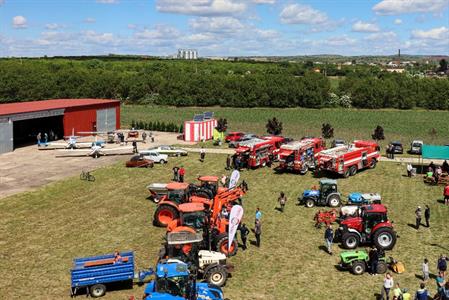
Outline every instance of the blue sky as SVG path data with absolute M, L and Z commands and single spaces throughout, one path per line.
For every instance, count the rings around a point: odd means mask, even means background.
M 174 55 L 178 48 L 197 48 L 200 56 L 286 55 L 336 54 L 347 55 L 392 55 L 400 48 L 402 53 L 444 55 L 449 55 L 449 0 L 239 0 L 19 0 L 0 0 L 0 56 L 31 56 L 123 54 Z

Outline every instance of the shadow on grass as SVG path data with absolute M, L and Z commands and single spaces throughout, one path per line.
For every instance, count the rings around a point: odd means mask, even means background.
M 283 213 L 282 209 L 280 207 L 276 207 L 273 209 L 279 212 Z
M 326 246 L 322 245 L 321 245 L 317 248 L 320 250 L 326 252 L 324 253 L 328 253 Z
M 444 250 L 449 251 L 449 248 L 444 247 L 439 244 L 434 243 L 430 243 L 432 244 L 428 244 L 431 246 L 440 248 Z
M 439 203 L 444 204 L 444 200 L 442 199 L 437 199 L 438 204 Z
M 408 223 L 407 225 L 412 228 L 415 229 L 417 229 L 415 224 Z

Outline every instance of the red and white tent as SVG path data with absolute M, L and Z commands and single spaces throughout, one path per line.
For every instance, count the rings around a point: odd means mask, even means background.
M 217 125 L 217 119 L 208 119 L 201 121 L 186 121 L 184 124 L 184 140 L 190 142 L 196 142 L 205 140 L 209 140 L 213 138 L 213 133 L 214 129 Z

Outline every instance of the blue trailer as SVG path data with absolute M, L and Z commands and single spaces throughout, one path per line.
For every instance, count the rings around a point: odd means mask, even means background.
M 131 251 L 120 253 L 121 258 L 120 261 L 115 262 L 114 258 L 115 258 L 114 254 L 110 254 L 90 257 L 78 258 L 74 258 L 74 265 L 71 271 L 71 297 L 75 296 L 79 290 L 85 289 L 87 295 L 94 297 L 100 297 L 105 294 L 108 284 L 123 282 L 132 285 L 134 277 L 140 281 L 138 282 L 143 282 L 144 278 L 153 272 L 152 270 L 144 271 L 139 271 L 138 275 L 135 272 L 134 253 Z

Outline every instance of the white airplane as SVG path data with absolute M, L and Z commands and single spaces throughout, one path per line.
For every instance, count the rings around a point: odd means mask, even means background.
M 74 149 L 91 148 L 92 146 L 92 142 L 77 142 L 77 139 L 82 136 L 75 136 L 74 133 L 74 129 L 72 129 L 72 135 L 68 136 L 64 136 L 65 142 L 53 142 L 41 144 L 41 146 L 37 149 L 42 150 L 66 149 Z M 97 139 L 95 139 L 95 143 L 100 146 L 103 147 L 104 145 L 104 141 L 97 141 Z M 82 134 L 85 132 L 80 132 L 78 133 Z M 95 132 L 91 132 L 92 134 Z
M 89 156 L 94 158 L 98 158 L 99 156 L 116 155 L 122 155 L 133 154 L 133 147 L 131 146 L 127 147 L 105 148 L 99 145 L 92 141 L 90 149 L 62 150 L 57 150 L 56 157 L 76 157 Z

